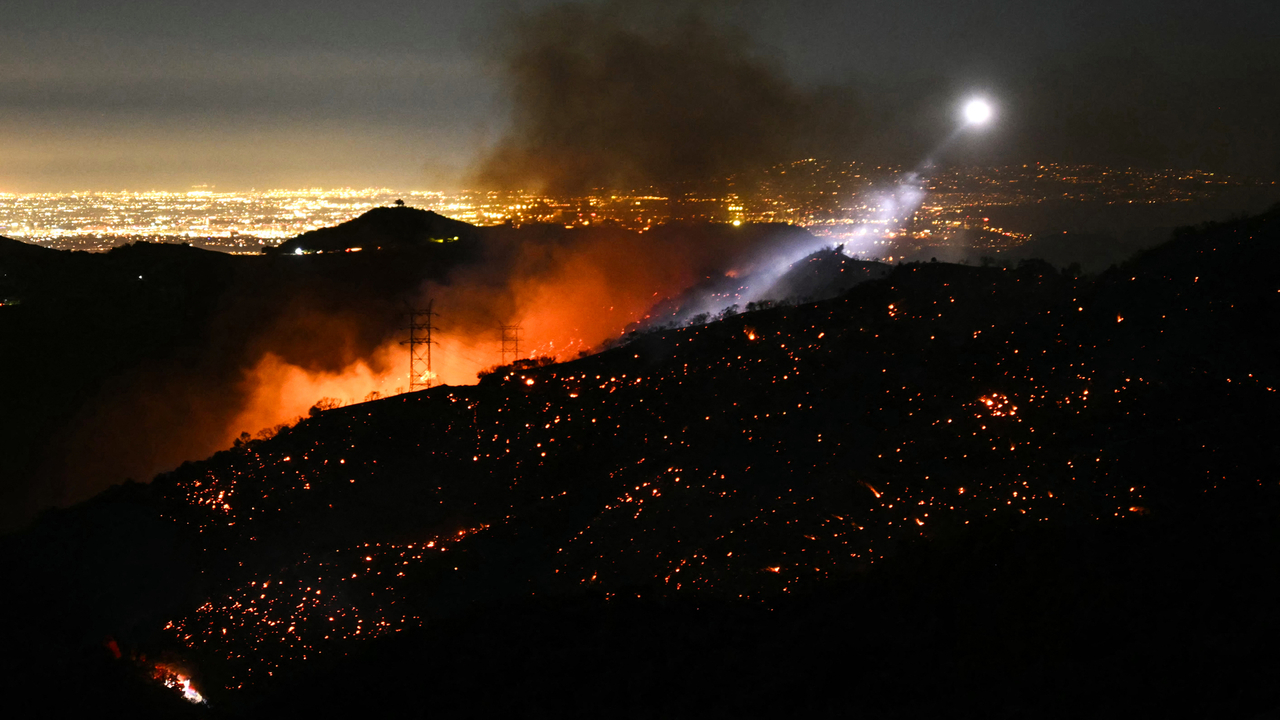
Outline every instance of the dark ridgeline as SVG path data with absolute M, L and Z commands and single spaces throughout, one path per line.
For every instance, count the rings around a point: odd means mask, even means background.
M 505 713 L 861 713 L 873 716 L 1076 716 L 1165 712 L 1248 717 L 1274 708 L 1277 582 L 1275 414 L 1277 338 L 1266 323 L 1280 307 L 1279 207 L 1266 215 L 1179 232 L 1171 241 L 1091 280 L 1032 261 L 1010 268 L 911 263 L 828 301 L 773 307 L 699 326 L 637 334 L 629 344 L 567 364 L 522 363 L 497 370 L 476 387 L 444 388 L 337 409 L 139 485 L 119 487 L 2 542 L 14 641 L 8 674 L 47 705 L 181 710 L 176 694 L 138 678 L 157 658 L 192 669 L 214 715 Z M 116 661 L 101 645 L 109 633 L 125 657 Z M 71 681 L 87 692 L 58 692 Z

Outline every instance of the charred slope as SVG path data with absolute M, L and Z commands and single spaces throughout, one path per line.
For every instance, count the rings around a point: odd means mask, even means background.
M 323 413 L 275 436 L 183 467 L 121 501 L 190 550 L 197 575 L 178 573 L 150 615 L 170 618 L 156 633 L 102 616 L 90 627 L 87 587 L 114 598 L 117 584 L 173 561 L 109 557 L 84 570 L 97 530 L 76 536 L 105 505 L 78 508 L 11 542 L 4 555 L 34 594 L 56 580 L 87 654 L 109 627 L 127 648 L 166 648 L 197 668 L 207 693 L 228 710 L 266 709 L 296 702 L 367 707 L 369 687 L 384 689 L 376 701 L 399 711 L 429 705 L 513 709 L 497 685 L 523 692 L 530 707 L 544 707 L 585 686 L 596 704 L 677 712 L 725 703 L 717 689 L 728 683 L 746 708 L 829 710 L 848 705 L 888 716 L 953 708 L 960 714 L 1072 713 L 1102 711 L 1116 692 L 1162 707 L 1176 702 L 1211 712 L 1257 712 L 1275 706 L 1267 692 L 1224 693 L 1276 668 L 1256 651 L 1280 638 L 1270 609 L 1280 597 L 1266 569 L 1277 555 L 1274 429 L 1276 341 L 1256 326 L 1277 309 L 1277 214 L 1192 231 L 1094 282 L 1062 275 L 1033 263 L 1015 271 L 930 264 L 904 266 L 835 300 L 752 313 L 705 326 L 645 335 L 624 347 L 571 364 L 503 369 L 475 388 L 442 388 Z M 398 696 L 396 672 L 422 691 Z M 844 650 L 837 662 L 814 668 L 814 660 Z M 1187 677 L 1203 682 L 1201 694 L 1185 692 Z

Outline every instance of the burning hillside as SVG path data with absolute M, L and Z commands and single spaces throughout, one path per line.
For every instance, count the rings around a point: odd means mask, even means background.
M 443 387 L 333 410 L 161 477 L 133 500 L 190 547 L 201 574 L 165 603 L 167 620 L 124 637 L 124 642 L 169 648 L 200 669 L 200 691 L 214 705 L 267 696 L 342 657 L 382 646 L 375 639 L 427 632 L 483 604 L 592 595 L 602 602 L 658 602 L 768 609 L 851 583 L 872 582 L 901 558 L 938 551 L 997 526 L 1033 539 L 1041 528 L 1104 528 L 1162 518 L 1212 527 L 1224 513 L 1252 513 L 1275 503 L 1274 464 L 1262 427 L 1247 421 L 1275 408 L 1274 338 L 1248 330 L 1277 303 L 1274 215 L 1185 235 L 1093 282 L 1033 262 L 1011 269 L 925 264 L 900 266 L 834 300 L 776 307 L 697 326 L 646 333 L 602 354 L 560 364 L 516 363 L 469 387 Z
M 1029 524 L 1142 514 L 1174 501 L 1186 482 L 1219 466 L 1215 458 L 1241 441 L 1182 407 L 1186 393 L 1202 395 L 1196 406 L 1261 408 L 1274 401 L 1275 380 L 1252 352 L 1210 371 L 1174 361 L 1168 350 L 1194 340 L 1186 323 L 1169 320 L 1170 306 L 1150 297 L 1168 284 L 1179 299 L 1208 278 L 1160 276 L 1137 268 L 1127 286 L 1114 276 L 1096 285 L 1033 264 L 1016 271 L 919 264 L 900 268 L 883 282 L 861 287 L 838 301 L 782 308 L 646 337 L 599 357 L 538 369 L 507 368 L 476 388 L 449 388 L 326 413 L 272 439 L 189 467 L 159 482 L 176 520 L 194 523 L 210 553 L 238 563 L 209 603 L 169 626 L 172 637 L 207 658 L 224 658 L 236 686 L 296 656 L 416 625 L 443 601 L 431 587 L 441 583 L 466 594 L 564 593 L 578 587 L 596 587 L 606 595 L 709 595 L 762 601 L 856 572 L 891 555 L 902 542 L 952 533 L 966 525 L 996 521 Z M 1180 455 L 1178 479 L 1153 485 L 1151 462 L 1170 434 L 1212 441 Z M 1218 313 L 1216 292 L 1180 308 L 1183 314 Z
M 501 326 L 521 325 L 519 355 L 571 358 L 619 336 L 658 303 L 703 280 L 797 261 L 823 244 L 805 231 L 785 226 L 677 225 L 640 234 L 619 228 L 546 226 L 477 228 L 410 207 L 379 208 L 344 225 L 301 236 L 280 251 L 263 257 L 230 257 L 193 248 L 139 243 L 101 255 L 52 251 L 18 243 L 2 250 L 7 282 L 22 290 L 23 303 L 5 310 L 0 326 L 14 350 L 0 359 L 16 416 L 25 418 L 2 442 L 5 499 L 0 526 L 17 526 L 43 508 L 75 502 L 125 478 L 143 479 L 226 447 L 241 436 L 295 421 L 323 398 L 349 403 L 408 390 L 405 306 L 436 300 L 435 383 L 473 384 L 477 372 L 502 360 Z M 73 336 L 50 331 L 71 324 L 79 329 Z

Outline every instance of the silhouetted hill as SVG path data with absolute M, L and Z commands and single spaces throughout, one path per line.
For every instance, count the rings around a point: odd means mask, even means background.
M 307 252 L 335 252 L 358 248 L 370 250 L 397 247 L 411 247 L 425 244 L 461 241 L 475 241 L 480 230 L 469 224 L 442 216 L 434 212 L 405 206 L 375 208 L 358 217 L 339 225 L 307 232 L 280 245 L 276 252 L 284 253 Z
M 1273 611 L 1280 587 L 1268 570 L 1280 547 L 1272 524 L 1280 505 L 1274 433 L 1277 340 L 1264 321 L 1280 310 L 1280 212 L 1189 231 L 1092 281 L 1031 261 L 1013 269 L 907 264 L 833 299 L 746 313 L 702 326 L 638 334 L 627 345 L 567 364 L 517 363 L 470 387 L 444 387 L 324 412 L 285 430 L 57 515 L 3 542 L 4 575 L 20 588 L 9 616 L 32 618 L 17 639 L 42 671 L 80 657 L 103 678 L 120 665 L 98 650 L 106 632 L 129 652 L 192 668 L 216 711 L 269 715 L 290 708 L 423 712 L 426 708 L 538 712 L 581 692 L 583 707 L 682 714 L 710 708 L 828 713 L 854 706 L 873 716 L 1081 716 L 1150 708 L 1248 716 L 1280 706 L 1265 680 L 1279 667 L 1268 649 L 1280 638 Z
M 32 285 L 28 276 L 28 269 L 38 265 L 43 261 L 47 261 L 56 252 L 33 244 L 0 237 L 0 302 L 9 305 L 19 304 Z
M 14 296 L 21 304 L 0 308 L 0 333 L 6 348 L 0 355 L 0 386 L 6 409 L 0 427 L 0 529 L 9 530 L 29 520 L 37 510 L 80 500 L 126 478 L 145 479 L 188 458 L 203 457 L 229 442 L 223 425 L 239 412 L 246 375 L 266 352 L 312 367 L 340 371 L 355 353 L 367 355 L 400 331 L 402 302 L 415 296 L 422 282 L 443 277 L 458 264 L 475 260 L 476 250 L 465 243 L 429 244 L 397 252 L 307 257 L 234 256 L 180 245 L 135 243 L 104 253 L 57 251 L 16 242 L 0 244 L 0 301 Z
M 18 241 L 0 237 L 0 307 L 15 305 L 21 302 L 25 286 L 21 281 L 20 266 L 25 266 L 28 261 L 48 251 L 41 247 Z
M 54 252 L 40 246 L 4 237 L 0 237 L 0 258 L 7 259 L 17 256 L 24 256 L 28 257 L 38 255 L 42 253 Z
M 1157 243 L 1152 242 L 1145 245 L 1122 241 L 1110 235 L 1102 234 L 1067 234 L 1063 233 L 1040 236 L 1003 254 L 1002 258 L 1007 257 L 1014 260 L 1035 259 L 1044 260 L 1058 267 L 1065 268 L 1075 264 L 1082 272 L 1097 273 L 1128 259 L 1141 250 Z
M 62 483 L 37 483 L 41 462 L 52 454 L 61 432 L 108 378 L 168 354 L 175 347 L 191 341 L 192 331 L 211 311 L 234 260 L 228 256 L 179 246 L 141 245 L 120 248 L 105 254 L 59 251 L 16 243 L 16 251 L 0 259 L 0 274 L 21 304 L 0 310 L 0 337 L 4 338 L 5 352 L 0 353 L 0 386 L 5 396 L 5 411 L 0 421 L 0 527 L 10 529 L 35 507 L 51 505 L 66 489 Z

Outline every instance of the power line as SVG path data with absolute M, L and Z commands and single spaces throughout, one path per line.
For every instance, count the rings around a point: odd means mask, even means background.
M 522 329 L 520 325 L 504 325 L 500 326 L 502 333 L 502 342 L 501 349 L 502 365 L 508 365 L 507 357 L 509 353 L 513 362 L 519 358 L 519 342 Z
M 437 343 L 432 338 L 432 333 L 435 329 L 432 323 L 432 318 L 438 315 L 433 310 L 434 300 L 430 300 L 425 309 L 409 308 L 409 340 L 399 343 L 410 347 L 410 392 L 431 388 L 434 378 L 432 367 L 432 345 Z

